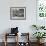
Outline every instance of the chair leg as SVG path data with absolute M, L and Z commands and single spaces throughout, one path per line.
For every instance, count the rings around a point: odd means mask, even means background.
M 5 40 L 4 43 L 5 41 L 5 46 L 7 46 L 7 32 L 5 35 Z
M 7 42 L 6 41 L 4 42 L 5 46 L 7 46 Z

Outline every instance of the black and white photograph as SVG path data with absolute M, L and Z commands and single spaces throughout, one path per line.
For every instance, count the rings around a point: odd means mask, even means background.
M 26 8 L 24 7 L 11 7 L 10 10 L 10 19 L 13 20 L 25 20 L 26 18 Z

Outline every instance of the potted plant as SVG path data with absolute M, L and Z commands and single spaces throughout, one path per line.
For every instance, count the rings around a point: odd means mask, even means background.
M 33 35 L 36 37 L 38 42 L 40 43 L 40 41 L 42 38 L 46 38 L 43 36 L 46 36 L 46 33 L 44 32 L 35 32 Z

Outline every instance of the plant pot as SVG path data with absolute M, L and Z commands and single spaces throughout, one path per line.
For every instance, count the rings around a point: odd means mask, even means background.
M 40 43 L 44 43 L 44 40 L 46 39 L 40 39 Z
M 38 39 L 37 42 L 41 44 L 42 43 L 43 43 L 45 39 Z
M 40 43 L 40 39 L 37 39 L 37 43 Z

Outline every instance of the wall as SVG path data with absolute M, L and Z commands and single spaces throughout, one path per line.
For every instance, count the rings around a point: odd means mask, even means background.
M 32 32 L 33 32 L 31 28 L 32 23 L 33 24 L 36 24 L 36 0 L 0 0 L 0 34 L 3 34 L 5 32 L 10 32 L 10 30 L 6 30 L 12 27 L 17 27 L 15 26 L 19 27 L 19 31 L 22 32 L 30 32 L 31 37 L 32 36 Z M 10 20 L 10 7 L 26 7 L 26 20 Z

